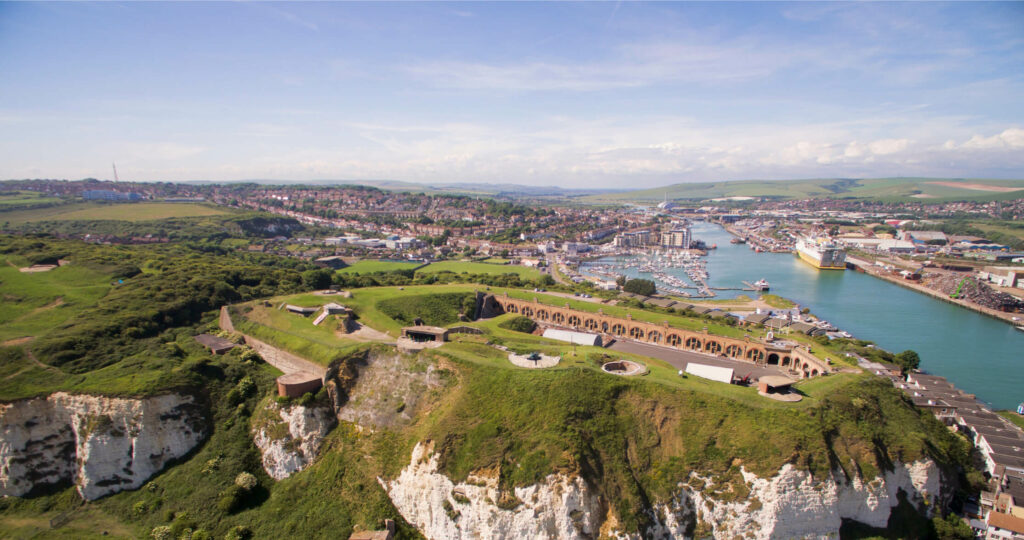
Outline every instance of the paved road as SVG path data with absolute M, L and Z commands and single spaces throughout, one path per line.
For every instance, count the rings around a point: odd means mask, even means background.
M 751 363 L 670 348 L 630 341 L 617 340 L 609 349 L 661 359 L 680 370 L 685 370 L 686 365 L 690 362 L 734 369 L 734 375 L 741 378 L 750 374 L 753 380 L 768 375 L 775 375 L 790 376 L 786 373 L 776 368 L 764 368 Z

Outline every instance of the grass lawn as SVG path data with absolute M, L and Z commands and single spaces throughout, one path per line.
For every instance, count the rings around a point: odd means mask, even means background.
M 0 195 L 0 210 L 7 206 L 14 206 L 28 204 L 51 203 L 58 202 L 61 200 L 55 197 L 49 197 L 39 193 L 31 191 L 19 191 L 13 194 Z
M 345 268 L 338 270 L 339 273 L 348 274 L 359 273 L 364 274 L 382 272 L 388 272 L 398 270 L 411 270 L 421 266 L 421 263 L 378 260 L 362 260 Z
M 28 266 L 28 262 L 18 257 L 0 257 L 0 343 L 13 339 L 38 335 L 60 324 L 96 302 L 106 294 L 111 287 L 109 275 L 83 266 L 72 264 L 44 272 L 19 272 L 20 267 Z
M 327 365 L 343 351 L 360 346 L 360 342 L 338 336 L 335 332 L 338 323 L 331 317 L 319 326 L 313 326 L 313 316 L 306 317 L 283 310 L 277 310 L 278 302 L 271 307 L 264 307 L 259 303 L 250 303 L 234 308 L 232 315 L 232 319 L 238 330 L 317 363 Z M 330 301 L 328 297 L 318 296 L 321 305 Z
M 20 210 L 0 214 L 0 219 L 15 225 L 31 222 L 56 220 L 68 221 L 109 220 L 138 222 L 174 218 L 226 215 L 228 211 L 208 205 L 168 203 L 127 203 L 119 204 L 78 203 L 33 210 Z
M 540 277 L 540 273 L 537 269 L 516 265 L 493 264 L 484 262 L 443 261 L 431 264 L 417 271 L 421 273 L 434 273 L 445 272 L 479 274 L 498 275 L 512 273 L 516 274 L 523 278 L 535 279 Z

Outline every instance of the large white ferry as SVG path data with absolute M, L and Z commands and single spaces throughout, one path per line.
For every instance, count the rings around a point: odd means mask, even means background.
M 846 257 L 846 253 L 844 249 L 827 238 L 805 238 L 798 240 L 795 247 L 795 253 L 804 261 L 820 269 L 837 269 L 842 270 L 846 268 L 845 261 Z

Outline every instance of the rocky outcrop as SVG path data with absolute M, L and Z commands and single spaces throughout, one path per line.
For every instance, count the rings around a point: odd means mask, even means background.
M 697 491 L 686 484 L 671 502 L 657 506 L 654 512 L 656 525 L 650 532 L 652 536 L 682 537 L 682 531 L 693 525 L 693 518 L 713 532 L 716 538 L 732 538 L 738 536 L 757 539 L 837 536 L 843 520 L 852 520 L 874 527 L 885 528 L 892 509 L 900 503 L 901 496 L 914 506 L 935 509 L 942 492 L 940 471 L 932 460 L 922 460 L 907 464 L 895 463 L 894 469 L 866 483 L 859 478 L 848 481 L 838 473 L 825 480 L 817 481 L 808 473 L 787 464 L 772 478 L 760 478 L 743 470 L 743 478 L 750 490 L 749 495 L 742 500 L 730 502 L 717 501 L 706 495 L 715 485 L 714 479 L 695 476 L 703 487 Z
M 591 538 L 597 536 L 604 517 L 602 505 L 596 494 L 581 478 L 550 474 L 541 484 L 514 489 L 514 498 L 499 492 L 495 476 L 471 476 L 467 482 L 456 484 L 438 471 L 438 456 L 432 452 L 432 445 L 420 443 L 413 450 L 411 463 L 394 481 L 380 481 L 399 512 L 429 538 L 459 539 L 464 538 L 516 539 L 521 538 Z
M 37 398 L 0 405 L 0 496 L 21 496 L 53 486 L 74 484 L 82 497 L 91 500 L 123 490 L 137 488 L 171 461 L 185 455 L 204 439 L 206 431 L 204 415 L 191 396 L 170 394 L 141 399 L 130 399 L 56 393 L 44 398 Z
M 942 491 L 939 469 L 930 459 L 906 464 L 896 463 L 893 469 L 866 483 L 858 479 L 847 481 L 841 473 L 816 481 L 810 474 L 787 464 L 772 478 L 760 478 L 751 473 L 741 473 L 750 495 L 728 502 L 711 498 L 715 480 L 694 475 L 684 481 L 671 501 L 654 505 L 649 514 L 651 525 L 644 536 L 656 538 L 691 538 L 696 532 L 722 539 L 740 537 L 760 539 L 779 538 L 837 537 L 844 518 L 876 527 L 885 527 L 891 511 L 903 498 L 918 507 L 935 508 Z M 494 503 L 502 497 L 495 480 L 489 484 L 471 476 L 465 483 L 456 484 L 438 471 L 438 458 L 429 444 L 417 444 L 410 464 L 392 481 L 380 481 L 399 512 L 429 538 L 588 538 L 601 534 L 629 539 L 640 535 L 617 532 L 616 520 L 597 491 L 579 477 L 552 474 L 539 484 L 513 490 L 520 504 L 512 508 Z
M 307 407 L 300 405 L 279 406 L 276 402 L 267 400 L 259 414 L 253 416 L 253 436 L 255 444 L 261 450 L 263 467 L 269 476 L 277 480 L 281 480 L 305 468 L 315 459 L 324 437 L 337 423 L 334 412 L 330 407 L 321 405 Z

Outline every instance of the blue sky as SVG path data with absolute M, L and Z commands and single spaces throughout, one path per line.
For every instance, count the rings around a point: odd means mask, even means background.
M 513 183 L 573 187 L 652 187 L 676 182 L 763 178 L 910 176 L 1024 178 L 1024 3 L 335 3 L 3 3 L 0 11 L 0 178 L 110 178 L 110 163 L 116 160 L 121 179 L 154 181 L 268 179 L 295 181 L 322 179 L 388 179 L 425 182 Z

